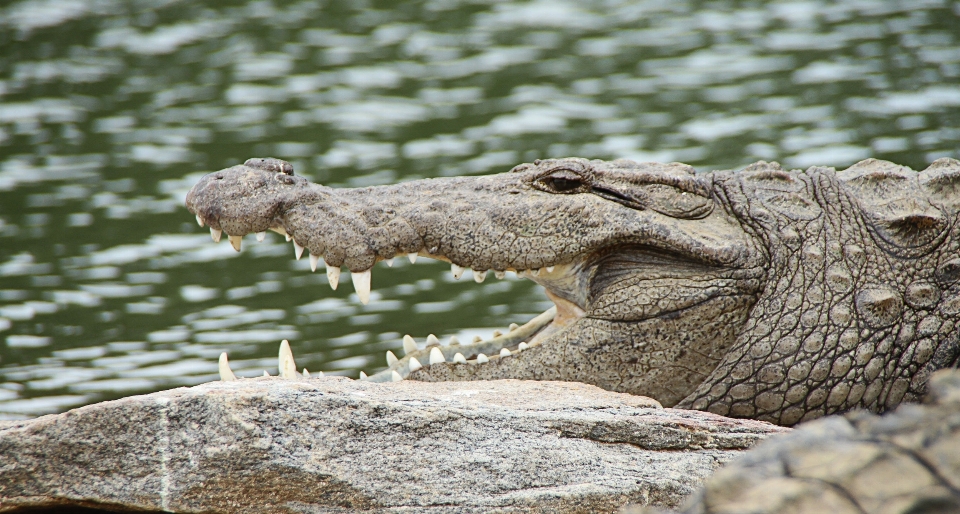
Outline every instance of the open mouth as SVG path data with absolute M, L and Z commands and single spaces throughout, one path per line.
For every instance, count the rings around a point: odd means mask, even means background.
M 741 222 L 725 210 L 712 208 L 709 184 L 672 165 L 589 162 L 577 159 L 548 160 L 518 166 L 506 174 L 428 179 L 364 188 L 331 188 L 294 175 L 291 164 L 266 157 L 206 175 L 187 193 L 186 206 L 201 226 L 209 226 L 214 241 L 226 234 L 238 252 L 244 235 L 274 230 L 293 244 L 297 259 L 307 252 L 312 271 L 324 267 L 331 287 L 336 288 L 346 267 L 361 304 L 370 301 L 372 270 L 379 261 L 422 257 L 449 262 L 453 276 L 459 280 L 469 267 L 476 282 L 509 272 L 541 284 L 554 306 L 521 326 L 513 326 L 487 340 L 461 341 L 404 337 L 402 357 L 387 351 L 386 370 L 360 378 L 378 382 L 410 379 L 426 381 L 516 379 L 581 381 L 609 390 L 648 395 L 672 404 L 680 401 L 710 374 L 732 345 L 756 297 L 764 269 Z
M 546 266 L 535 269 L 471 270 L 475 282 L 482 283 L 491 271 L 499 279 L 503 279 L 508 271 L 519 277 L 530 279 L 544 286 L 547 296 L 556 304 L 522 325 L 511 324 L 505 333 L 495 329 L 492 339 L 484 340 L 478 336 L 469 342 L 461 342 L 454 336 L 442 343 L 435 335 L 428 336 L 422 349 L 410 335 L 404 336 L 402 347 L 404 355 L 398 358 L 393 351 L 386 351 L 386 369 L 368 376 L 361 371 L 361 379 L 376 382 L 400 381 L 422 368 L 442 363 L 450 363 L 454 365 L 476 366 L 512 357 L 540 346 L 545 339 L 584 316 L 584 311 L 577 301 L 569 299 L 576 296 L 576 285 L 582 278 L 582 266 L 576 262 Z M 350 272 L 351 280 L 361 303 L 367 304 L 370 300 L 372 268 L 358 272 Z M 320 256 L 307 251 L 311 269 L 314 273 L 322 264 L 325 269 L 331 289 L 337 290 L 341 277 L 341 268 L 328 265 Z M 293 244 L 295 256 L 299 261 L 306 248 L 298 243 L 296 234 L 291 234 L 284 226 L 272 226 L 270 230 L 282 235 Z M 421 256 L 450 263 L 449 258 L 422 250 L 405 254 L 412 264 Z M 216 228 L 198 213 L 195 219 L 201 227 L 209 225 L 213 242 L 220 242 L 224 230 Z M 451 272 L 454 278 L 459 280 L 469 268 L 451 263 Z M 243 235 L 227 235 L 235 251 L 241 251 Z M 224 358 L 221 363 L 221 376 L 229 368 Z M 264 241 L 265 232 L 256 232 L 256 241 Z M 392 267 L 393 259 L 380 259 Z

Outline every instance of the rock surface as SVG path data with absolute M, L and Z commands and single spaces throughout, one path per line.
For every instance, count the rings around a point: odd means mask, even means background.
M 906 404 L 889 414 L 878 416 L 861 411 L 841 416 L 832 416 L 805 424 L 792 433 L 764 443 L 717 472 L 681 512 L 687 514 L 728 513 L 856 514 L 871 513 L 960 513 L 960 370 L 942 370 L 933 375 L 928 385 L 931 392 L 929 405 Z M 628 508 L 624 512 L 663 512 L 653 509 Z
M 628 502 L 675 507 L 721 464 L 768 436 L 790 431 L 764 422 L 730 419 L 704 412 L 663 409 L 651 399 L 610 392 L 579 383 L 506 381 L 441 383 L 403 382 L 378 385 L 338 378 L 288 379 L 264 378 L 217 382 L 102 403 L 32 420 L 0 423 L 0 512 L 35 507 L 87 506 L 111 509 L 192 512 L 611 512 Z

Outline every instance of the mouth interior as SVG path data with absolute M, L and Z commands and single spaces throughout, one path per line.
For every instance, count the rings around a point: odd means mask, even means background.
M 553 334 L 573 323 L 584 315 L 583 309 L 552 290 L 551 286 L 571 283 L 580 268 L 574 265 L 558 265 L 536 270 L 517 270 L 510 268 L 504 271 L 514 271 L 518 276 L 532 280 L 544 286 L 547 297 L 556 304 L 523 325 L 512 324 L 507 333 L 494 332 L 494 337 L 487 340 L 476 339 L 468 343 L 462 343 L 453 338 L 450 343 L 442 344 L 435 338 L 428 338 L 426 348 L 414 349 L 406 339 L 404 346 L 405 356 L 395 361 L 388 357 L 388 368 L 368 377 L 368 381 L 381 382 L 393 381 L 407 376 L 422 367 L 442 362 L 464 365 L 482 365 L 493 360 L 515 355 L 539 346 Z M 447 257 L 421 252 L 417 255 L 437 260 L 450 262 Z M 463 271 L 454 266 L 454 276 Z

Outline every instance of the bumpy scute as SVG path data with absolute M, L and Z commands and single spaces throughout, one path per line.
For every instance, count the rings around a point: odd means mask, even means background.
M 687 514 L 748 512 L 757 514 L 790 512 L 798 514 L 886 512 L 905 513 L 960 513 L 960 370 L 941 370 L 930 381 L 930 402 L 926 405 L 906 405 L 881 417 L 861 411 L 841 416 L 833 416 L 804 425 L 795 431 L 766 441 L 719 471 L 707 481 L 703 489 L 689 500 L 681 512 Z M 652 511 L 637 508 L 624 511 L 638 513 Z

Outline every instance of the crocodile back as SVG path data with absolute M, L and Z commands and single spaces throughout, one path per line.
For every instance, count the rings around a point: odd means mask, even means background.
M 960 349 L 957 326 L 960 310 L 960 160 L 940 159 L 921 172 L 885 161 L 868 159 L 838 173 L 831 168 L 813 167 L 805 171 L 784 171 L 775 163 L 758 163 L 738 172 L 715 172 L 714 180 L 729 206 L 762 240 L 770 262 L 767 283 L 735 345 L 710 377 L 679 405 L 733 416 L 758 418 L 786 425 L 857 407 L 882 412 L 904 401 L 921 400 L 929 374 L 938 369 L 957 365 Z

